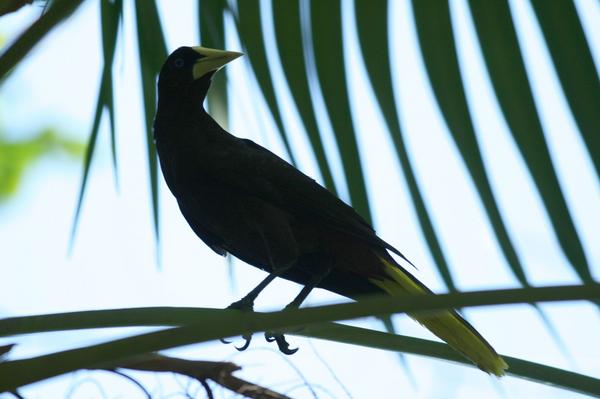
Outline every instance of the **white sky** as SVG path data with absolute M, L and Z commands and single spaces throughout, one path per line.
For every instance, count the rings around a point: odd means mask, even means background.
M 6 281 L 0 293 L 0 316 L 138 306 L 186 306 L 225 307 L 255 285 L 264 274 L 237 261 L 235 269 L 236 290 L 232 290 L 225 261 L 210 251 L 188 228 L 166 186 L 161 185 L 161 267 L 157 267 L 153 239 L 132 2 L 125 1 L 124 39 L 118 44 L 115 70 L 120 189 L 115 188 L 106 122 L 101 132 L 72 257 L 66 254 L 81 172 L 78 166 L 64 159 L 42 160 L 26 178 L 24 186 L 15 199 L 0 208 L 0 253 Z M 408 1 L 391 2 L 390 16 L 396 92 L 409 152 L 458 286 L 462 289 L 509 287 L 516 284 L 494 239 L 480 202 L 436 106 L 423 69 Z M 200 345 L 176 351 L 180 355 L 219 360 L 231 358 L 245 367 L 238 375 L 283 391 L 300 383 L 287 361 L 298 367 L 310 382 L 327 390 L 334 397 L 347 397 L 311 348 L 310 341 L 355 398 L 411 396 L 420 398 L 530 396 L 565 398 L 575 395 L 508 377 L 498 383 L 476 370 L 409 355 L 408 365 L 417 382 L 413 386 L 393 353 L 290 337 L 291 343 L 302 348 L 296 355 L 283 359 L 257 334 L 250 350 L 242 354 L 221 343 Z M 577 279 L 557 244 L 537 194 L 500 113 L 485 72 L 465 0 L 450 1 L 462 71 L 478 137 L 501 210 L 531 280 L 537 284 L 577 283 Z M 87 1 L 74 17 L 54 31 L 0 88 L 0 120 L 15 139 L 34 133 L 40 127 L 51 125 L 84 140 L 89 133 L 98 89 L 101 62 L 98 5 Z M 444 287 L 423 241 L 394 152 L 364 73 L 352 23 L 352 2 L 343 2 L 344 28 L 352 105 L 359 111 L 354 114 L 378 232 L 385 239 L 402 250 L 420 267 L 417 275 L 433 289 L 440 291 Z M 549 146 L 594 275 L 600 276 L 600 209 L 600 187 L 557 82 L 529 3 L 513 0 L 511 6 Z M 565 358 L 534 311 L 528 305 L 470 309 L 465 313 L 500 353 L 571 369 L 600 378 L 600 320 L 597 309 L 585 303 L 543 304 L 572 358 Z M 274 131 L 255 82 L 247 78 L 248 64 L 243 58 L 231 64 L 232 133 L 252 139 L 281 154 L 283 148 Z M 23 389 L 26 397 L 64 397 L 75 381 L 98 380 L 109 396 L 143 397 L 128 381 L 103 374 L 79 373 Z M 28 356 L 86 344 L 125 334 L 112 330 L 21 337 L 0 342 L 19 342 L 15 356 Z M 197 42 L 195 1 L 161 2 L 160 9 L 167 35 L 168 50 Z M 289 111 L 284 115 L 302 170 L 316 177 L 316 166 L 307 146 L 287 87 L 281 88 L 278 100 Z M 593 0 L 576 2 L 588 34 L 597 66 L 600 58 L 600 4 Z M 275 282 L 258 300 L 257 309 L 278 309 L 294 297 L 300 287 L 285 281 Z M 40 10 L 32 6 L 0 20 L 0 34 L 13 38 Z M 394 318 L 401 333 L 432 338 L 429 333 L 403 315 Z M 144 376 L 143 381 L 152 388 L 162 386 L 164 396 L 178 388 L 173 379 Z M 100 397 L 97 386 L 87 382 L 76 390 L 74 397 Z M 340 300 L 334 295 L 317 289 L 307 303 L 316 304 Z M 312 397 L 305 387 L 290 392 L 293 397 Z M 280 88 L 284 84 L 276 63 L 272 64 Z M 380 329 L 379 323 L 367 319 L 358 323 Z M 239 50 L 237 38 L 230 36 L 229 48 Z M 327 131 L 327 119 L 318 121 Z M 276 46 L 267 38 L 270 51 Z

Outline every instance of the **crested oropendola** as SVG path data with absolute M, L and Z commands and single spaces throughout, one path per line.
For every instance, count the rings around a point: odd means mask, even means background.
M 191 229 L 213 250 L 220 255 L 230 254 L 269 273 L 268 277 L 246 296 L 231 306 L 244 310 L 251 310 L 255 297 L 277 276 L 306 286 L 290 305 L 298 306 L 314 286 L 354 299 L 374 293 L 401 294 L 431 294 L 430 290 L 398 264 L 389 252 L 406 259 L 399 251 L 378 237 L 372 227 L 351 207 L 281 158 L 250 140 L 235 137 L 220 127 L 203 108 L 203 103 L 211 84 L 211 78 L 219 69 L 243 54 L 200 47 L 180 47 L 169 56 L 161 70 L 158 83 L 158 103 L 154 126 L 154 135 L 163 175 Z M 507 367 L 506 363 L 474 328 L 454 310 L 410 315 L 486 372 L 501 376 Z M 276 334 L 272 336 L 283 352 L 292 353 L 282 335 Z

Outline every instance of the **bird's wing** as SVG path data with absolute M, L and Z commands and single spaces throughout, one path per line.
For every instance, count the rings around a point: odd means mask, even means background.
M 227 256 L 227 251 L 224 247 L 224 242 L 219 236 L 211 232 L 210 229 L 205 228 L 194 216 L 194 204 L 182 199 L 178 199 L 178 204 L 184 217 L 192 229 L 203 242 L 216 253 L 222 256 Z
M 357 237 L 380 247 L 384 247 L 397 254 L 409 262 L 398 250 L 378 237 L 372 227 L 352 208 L 316 182 L 273 153 L 250 140 L 236 138 L 229 144 L 209 153 L 202 164 L 202 168 L 210 168 L 212 177 L 236 190 L 240 190 L 258 197 L 283 209 L 289 210 L 293 214 L 305 214 L 319 219 L 332 228 Z

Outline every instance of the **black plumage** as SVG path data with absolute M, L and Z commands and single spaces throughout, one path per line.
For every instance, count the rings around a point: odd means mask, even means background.
M 202 107 L 213 75 L 217 70 L 241 54 L 197 47 L 182 47 L 173 52 L 166 61 L 160 73 L 158 87 L 159 98 L 154 127 L 155 140 L 162 170 L 167 184 L 177 200 L 182 213 L 194 232 L 220 256 L 228 253 L 271 274 L 309 286 L 302 292 L 305 297 L 314 285 L 354 299 L 366 294 L 381 293 L 430 293 L 428 289 L 396 263 L 387 251 L 403 256 L 399 251 L 378 237 L 372 227 L 349 206 L 307 176 L 273 153 L 250 140 L 238 138 L 224 131 Z M 505 366 L 504 362 L 478 333 L 455 312 L 444 312 L 437 316 L 412 316 L 487 371 L 500 375 Z M 250 305 L 262 286 L 249 299 Z

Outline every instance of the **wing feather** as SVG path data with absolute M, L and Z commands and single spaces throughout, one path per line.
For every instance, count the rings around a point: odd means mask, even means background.
M 377 236 L 372 226 L 352 208 L 315 181 L 270 151 L 248 139 L 240 139 L 230 136 L 236 144 L 218 147 L 226 150 L 213 153 L 200 164 L 202 168 L 209 168 L 213 170 L 202 170 L 229 187 L 256 196 L 295 215 L 309 215 L 320 220 L 331 228 L 359 238 L 378 247 L 383 247 L 397 254 L 410 263 L 401 252 Z

